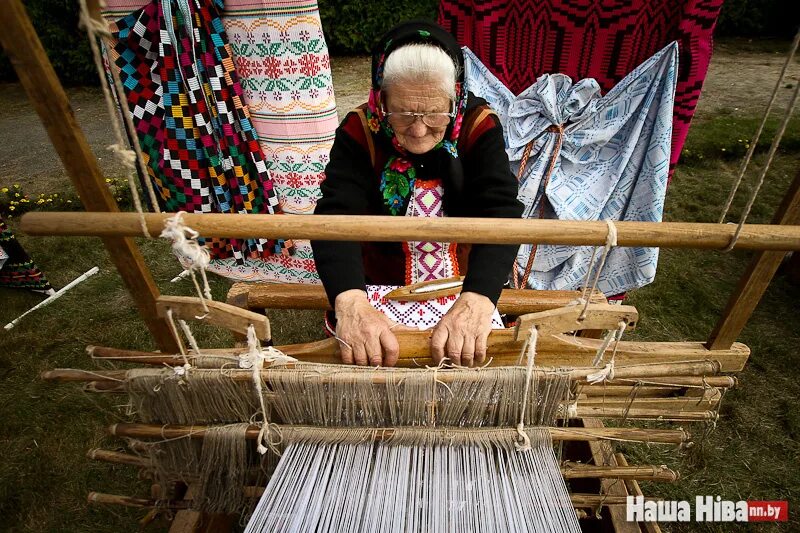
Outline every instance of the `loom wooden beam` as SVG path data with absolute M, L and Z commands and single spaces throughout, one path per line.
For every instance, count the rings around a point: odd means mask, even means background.
M 578 410 L 591 408 L 602 410 L 630 409 L 634 411 L 638 409 L 669 410 L 677 413 L 686 412 L 705 412 L 716 407 L 719 403 L 722 394 L 717 389 L 713 389 L 714 392 L 707 397 L 688 397 L 684 396 L 670 397 L 642 397 L 628 398 L 622 397 L 590 396 L 577 401 Z
M 742 370 L 749 356 L 749 347 L 737 342 L 728 350 L 709 351 L 701 342 L 652 342 L 620 341 L 615 361 L 618 367 L 645 364 L 654 366 L 648 374 L 633 377 L 651 382 L 650 377 L 670 376 L 676 374 L 665 370 L 672 364 L 678 364 L 688 361 L 714 360 L 719 362 L 719 372 L 734 372 Z M 559 367 L 586 368 L 590 367 L 602 340 L 560 335 L 540 338 L 536 361 L 538 367 Z M 397 332 L 401 349 L 397 367 L 420 367 L 433 364 L 429 351 L 429 332 Z M 340 363 L 338 342 L 333 338 L 310 343 L 276 346 L 280 351 L 305 362 L 335 364 Z M 99 347 L 90 347 L 92 357 L 146 364 L 164 364 L 183 363 L 182 357 L 177 355 Z M 513 330 L 497 330 L 490 333 L 488 357 L 492 358 L 491 365 L 496 366 L 517 365 L 522 343 L 513 340 Z M 246 352 L 232 348 L 228 349 L 203 349 L 204 356 L 232 357 Z M 202 366 L 202 357 L 189 360 L 196 366 Z M 722 383 L 709 382 L 709 386 L 726 386 Z M 617 373 L 614 378 L 618 380 L 626 377 Z M 702 385 L 702 379 L 698 384 L 696 380 L 686 384 Z M 656 364 L 668 365 L 657 368 Z
M 720 319 L 710 334 L 707 346 L 712 350 L 729 349 L 739 336 L 763 296 L 786 254 L 782 251 L 759 251 L 754 255 L 728 301 Z M 782 225 L 790 227 L 800 224 L 800 172 L 798 172 L 788 190 L 772 221 L 773 225 Z
M 147 498 L 140 498 L 122 495 L 109 494 L 98 492 L 90 492 L 87 496 L 87 503 L 92 504 L 107 504 L 118 505 L 127 507 L 142 508 L 161 507 L 161 502 Z M 188 502 L 182 501 L 171 501 L 169 505 L 164 507 L 173 509 L 178 508 L 188 508 Z
M 742 370 L 750 354 L 749 348 L 745 344 L 735 343 L 727 350 L 710 351 L 702 342 L 654 342 L 620 341 L 616 357 L 617 366 L 653 363 L 677 363 L 689 360 L 713 359 L 720 362 L 722 372 L 736 372 Z M 548 367 L 590 367 L 602 340 L 564 335 L 544 335 L 539 337 L 536 360 L 537 366 Z M 413 332 L 395 332 L 401 349 L 397 367 L 413 367 L 436 364 L 431 360 L 429 343 L 430 331 Z M 334 338 L 321 341 L 277 347 L 284 353 L 307 362 L 328 363 L 340 363 L 339 344 Z M 494 330 L 488 338 L 488 357 L 492 358 L 492 365 L 517 365 L 522 343 L 514 340 L 514 330 Z
M 561 470 L 565 479 L 574 479 L 599 478 L 629 480 L 645 480 L 649 481 L 674 482 L 678 480 L 680 476 L 677 472 L 663 466 L 648 465 L 630 466 L 628 464 L 617 466 L 604 466 L 590 465 L 572 462 L 566 462 L 561 464 Z
M 574 507 L 589 508 L 594 508 L 612 505 L 624 505 L 626 502 L 626 498 L 614 497 L 604 497 L 604 495 L 577 493 L 570 493 L 570 498 Z M 263 487 L 245 486 L 245 496 L 255 498 L 260 497 L 264 491 Z M 661 498 L 653 498 L 645 497 L 645 501 L 654 501 Z
M 605 244 L 608 231 L 606 222 L 527 219 L 498 219 L 443 217 L 408 217 L 404 219 L 388 216 L 319 215 L 304 217 L 291 217 L 210 213 L 206 214 L 184 214 L 183 219 L 185 225 L 208 237 L 251 238 L 268 236 L 339 241 L 352 241 L 355 235 L 361 240 L 396 242 L 421 238 L 449 242 L 511 244 L 526 243 L 599 246 Z M 675 222 L 627 222 L 617 222 L 618 246 L 650 246 L 678 248 L 724 249 L 732 239 L 735 229 L 733 225 Z M 142 232 L 140 217 L 137 213 L 113 213 L 29 212 L 22 217 L 22 230 L 31 235 L 94 236 L 139 236 Z M 744 226 L 735 245 L 735 249 L 800 250 L 800 226 L 749 225 Z M 173 215 L 162 213 L 144 214 L 149 234 L 160 235 L 166 219 Z
M 233 284 L 228 295 L 234 295 L 234 300 L 228 302 L 251 309 L 307 309 L 330 310 L 331 308 L 323 287 L 318 285 L 257 283 L 239 283 Z M 518 315 L 562 307 L 580 297 L 580 291 L 547 291 L 512 289 L 503 289 L 497 304 L 499 313 Z M 594 291 L 590 298 L 591 303 L 605 303 L 606 299 L 600 291 Z M 242 304 L 237 297 L 243 294 L 244 298 Z
M 254 326 L 258 339 L 267 340 L 271 338 L 270 324 L 268 318 L 264 315 L 222 302 L 205 300 L 204 302 L 195 297 L 175 296 L 162 296 L 158 297 L 156 304 L 158 317 L 167 318 L 170 309 L 174 317 L 186 320 L 197 320 L 223 327 L 233 332 L 246 335 L 250 325 Z
M 89 504 L 108 504 L 139 508 L 180 509 L 189 509 L 193 500 L 159 500 L 148 498 L 141 498 L 96 492 L 90 492 L 86 499 Z M 570 497 L 574 507 L 584 507 L 593 508 L 612 505 L 623 505 L 627 502 L 625 498 L 592 494 L 572 493 Z M 249 486 L 244 488 L 247 497 L 258 497 L 264 492 L 264 488 L 260 487 Z M 655 498 L 644 498 L 648 501 L 658 500 Z
M 151 468 L 152 464 L 150 460 L 138 456 L 110 450 L 96 448 L 88 451 L 87 454 L 87 458 L 94 460 L 117 464 L 121 464 L 139 467 L 142 468 Z
M 617 440 L 657 444 L 685 445 L 691 439 L 689 433 L 682 429 L 652 429 L 604 427 L 601 425 L 595 428 L 579 427 L 548 427 L 551 437 L 555 441 L 578 441 L 593 442 Z M 166 425 L 135 423 L 119 423 L 111 426 L 107 430 L 110 435 L 121 437 L 166 439 L 181 438 L 203 439 L 210 426 L 198 425 Z M 391 428 L 379 428 L 375 430 L 375 439 L 390 437 L 395 431 Z M 246 439 L 253 440 L 258 438 L 260 427 L 252 424 L 246 431 Z M 336 431 L 336 428 L 313 428 L 317 432 Z M 278 426 L 281 431 L 290 431 L 297 426 Z M 477 429 L 472 431 L 497 432 L 497 428 L 483 430 Z
M 735 388 L 738 384 L 738 379 L 734 376 L 729 376 L 678 376 L 658 378 L 659 377 L 641 379 L 631 378 L 617 378 L 598 385 L 590 385 L 585 382 L 579 382 L 577 383 L 585 388 L 580 391 L 584 392 L 594 388 L 594 394 L 603 394 L 602 389 L 622 386 L 626 387 L 631 384 L 642 383 L 645 389 L 649 386 L 664 387 L 684 387 L 705 388 L 709 387 L 718 388 Z
M 598 466 L 566 461 L 560 467 L 565 479 L 579 479 L 608 478 L 628 480 L 639 480 L 669 482 L 675 482 L 679 477 L 678 473 L 664 466 L 648 465 L 611 467 Z M 150 460 L 134 455 L 96 448 L 87 452 L 87 457 L 94 460 L 115 464 L 126 465 L 149 469 L 154 467 Z
M 628 406 L 631 402 L 630 398 L 634 396 L 637 403 L 647 398 L 666 398 L 670 399 L 681 398 L 689 398 L 688 394 L 682 386 L 657 387 L 642 387 L 611 384 L 605 387 L 595 387 L 586 393 L 581 393 L 589 400 L 602 401 L 608 404 L 615 403 L 619 406 Z M 98 380 L 86 381 L 82 389 L 86 392 L 100 393 L 123 394 L 128 393 L 125 384 L 120 382 Z M 695 404 L 695 409 L 702 404 L 707 408 L 712 406 L 710 402 L 704 400 L 700 402 L 697 397 L 689 397 Z M 715 394 L 721 394 L 721 388 L 713 387 L 708 391 L 716 391 Z M 681 391 L 683 395 L 675 396 L 676 392 L 680 395 Z
M 617 367 L 615 371 L 620 378 L 647 376 L 696 376 L 716 373 L 720 368 L 716 361 L 686 361 L 669 365 L 656 365 L 650 364 L 623 366 Z M 53 369 L 41 373 L 42 380 L 59 382 L 82 381 L 107 381 L 124 382 L 128 377 L 128 370 L 107 370 Z M 341 365 L 341 368 L 326 374 L 321 374 L 317 368 L 313 370 L 315 376 L 326 382 L 353 382 L 359 380 L 369 380 L 373 383 L 379 384 L 386 382 L 386 375 L 373 369 L 363 368 Z M 444 383 L 455 381 L 479 381 L 483 379 L 480 371 L 469 370 L 443 369 L 434 374 L 431 370 L 428 374 L 431 378 Z M 229 368 L 224 370 L 226 378 L 236 381 L 247 382 L 252 381 L 252 369 Z M 152 368 L 138 369 L 137 376 L 169 377 L 173 375 L 171 369 Z M 268 383 L 274 373 L 296 368 L 293 364 L 289 363 L 272 369 L 268 367 L 261 370 L 261 378 Z M 571 379 L 581 379 L 597 371 L 595 367 L 571 368 L 568 372 Z M 199 368 L 189 371 L 197 374 L 210 375 L 220 375 L 220 369 L 206 369 Z M 537 373 L 546 371 L 537 368 Z M 427 372 L 420 368 L 417 372 Z
M 709 422 L 717 419 L 719 414 L 714 410 L 684 410 L 671 407 L 651 408 L 644 408 L 624 406 L 613 406 L 593 405 L 583 406 L 578 403 L 577 410 L 574 415 L 567 418 L 598 419 L 645 420 L 672 422 Z
M 576 385 L 581 393 L 589 395 L 628 395 L 634 387 L 638 387 L 641 395 L 648 395 L 647 391 L 653 389 L 670 389 L 686 387 L 703 389 L 708 388 L 735 388 L 739 382 L 735 376 L 710 376 L 679 376 L 626 378 L 618 376 L 601 384 L 590 385 L 584 380 L 577 380 Z M 88 346 L 86 351 L 94 359 L 163 366 L 168 365 L 183 364 L 183 355 L 120 349 L 110 347 Z M 245 350 L 229 349 L 207 349 L 202 356 L 195 356 L 190 353 L 188 357 L 191 364 L 200 368 L 214 368 L 203 364 L 204 360 L 217 360 L 221 357 L 230 357 L 235 360 Z
M 73 110 L 20 0 L 8 0 L 0 10 L 0 24 L 4 28 L 0 35 L 0 43 L 6 52 L 32 105 L 41 119 L 51 141 L 87 210 L 110 212 L 105 214 L 113 216 L 118 208 L 104 181 L 102 173 L 83 133 L 78 126 Z M 119 236 L 104 236 L 103 242 L 125 285 L 159 348 L 171 352 L 178 349 L 168 324 L 156 316 L 155 300 L 160 293 L 138 249 L 132 239 Z

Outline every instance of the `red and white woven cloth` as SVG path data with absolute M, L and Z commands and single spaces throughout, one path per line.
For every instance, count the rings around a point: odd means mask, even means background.
M 441 319 L 450 309 L 457 299 L 457 295 L 435 298 L 427 301 L 413 302 L 390 300 L 386 299 L 385 295 L 399 287 L 391 286 L 368 285 L 367 290 L 367 297 L 372 305 L 392 320 L 407 326 L 425 330 L 436 326 Z M 499 312 L 495 309 L 492 318 L 492 329 L 498 329 L 504 328 Z

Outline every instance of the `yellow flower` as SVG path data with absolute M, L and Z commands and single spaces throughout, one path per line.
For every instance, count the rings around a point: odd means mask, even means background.
M 15 210 L 15 206 L 11 205 L 9 207 L 10 212 L 11 211 Z
M 14 197 L 15 196 L 17 198 L 21 197 L 20 196 L 20 195 L 19 193 L 15 193 Z
M 4 188 L 0 189 L 0 192 L 5 193 L 6 193 L 10 190 L 6 187 L 2 187 Z
M 113 181 L 109 178 L 106 178 L 105 181 L 106 183 L 110 183 Z

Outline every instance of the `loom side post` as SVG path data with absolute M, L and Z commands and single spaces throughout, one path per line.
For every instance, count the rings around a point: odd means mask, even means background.
M 721 317 L 709 336 L 707 347 L 711 350 L 722 350 L 729 349 L 740 334 L 763 296 L 786 255 L 786 252 L 774 251 L 760 251 L 755 254 L 731 295 Z M 781 225 L 800 225 L 800 171 L 798 171 L 773 219 L 772 224 Z
M 117 214 L 120 210 L 105 184 L 104 177 L 84 135 L 78 124 L 67 96 L 32 25 L 24 6 L 20 0 L 8 0 L 0 11 L 0 22 L 5 30 L 0 33 L 0 43 L 9 57 L 33 107 L 39 116 L 57 153 L 62 162 L 86 209 Z M 143 319 L 160 349 L 171 352 L 177 350 L 178 346 L 166 321 L 157 317 L 155 304 L 159 291 L 133 239 L 109 236 L 103 238 L 103 243 L 121 276 Z

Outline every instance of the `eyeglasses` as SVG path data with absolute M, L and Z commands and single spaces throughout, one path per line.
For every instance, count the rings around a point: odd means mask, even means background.
M 448 113 L 442 112 L 432 112 L 428 113 L 422 112 L 386 112 L 384 109 L 383 113 L 392 126 L 403 128 L 411 126 L 419 117 L 425 125 L 431 128 L 441 128 L 447 126 L 455 115 L 454 110 Z

